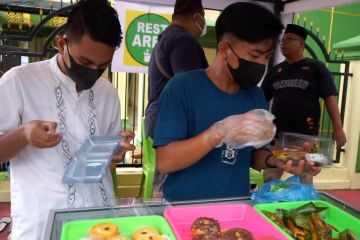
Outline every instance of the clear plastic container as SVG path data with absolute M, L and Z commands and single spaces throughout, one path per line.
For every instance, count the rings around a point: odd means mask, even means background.
M 111 161 L 114 154 L 120 150 L 120 145 L 124 139 L 122 136 L 96 136 L 88 139 L 80 148 L 71 159 L 71 160 L 66 170 L 62 180 L 63 183 L 71 184 L 78 183 L 95 183 L 100 182 L 103 178 Z
M 294 161 L 305 160 L 309 161 L 313 161 L 320 166 L 330 164 L 332 161 L 334 145 L 332 138 L 324 138 L 315 136 L 293 133 L 285 132 L 280 135 L 280 143 L 277 147 L 273 149 L 273 153 L 279 160 L 286 161 L 290 160 Z

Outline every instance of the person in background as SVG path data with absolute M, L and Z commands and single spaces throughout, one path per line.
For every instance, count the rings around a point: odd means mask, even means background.
M 320 118 L 321 113 L 319 99 L 323 99 L 333 125 L 333 139 L 335 140 L 337 148 L 340 149 L 346 142 L 346 137 L 343 130 L 336 98 L 337 92 L 331 73 L 323 63 L 315 59 L 305 57 L 304 52 L 305 42 L 307 35 L 307 31 L 303 27 L 289 23 L 286 28 L 280 44 L 281 51 L 286 59 L 271 69 L 264 80 L 261 86 L 265 94 L 266 99 L 269 103 L 272 100 L 271 112 L 276 116 L 275 123 L 278 133 L 285 132 L 290 132 L 316 136 L 319 134 Z M 282 175 L 282 169 L 265 170 L 265 179 L 278 178 Z M 302 177 L 304 183 L 312 183 L 313 179 L 311 175 L 305 173 Z
M 148 105 L 145 112 L 146 120 L 146 133 L 148 137 L 153 137 L 157 114 L 159 97 L 162 90 L 171 77 L 178 73 L 198 69 L 204 69 L 208 67 L 208 63 L 205 56 L 204 51 L 197 39 L 205 35 L 207 28 L 204 11 L 201 0 L 177 0 L 175 4 L 171 25 L 159 36 L 158 43 L 154 49 L 150 60 L 149 69 Z M 166 174 L 162 175 L 156 169 L 154 180 L 154 197 L 161 197 L 161 186 L 166 177 Z
M 253 147 L 246 147 L 241 149 L 233 148 L 227 143 L 245 142 L 271 138 L 275 127 L 271 120 L 266 119 L 250 111 L 256 109 L 267 109 L 267 104 L 262 91 L 257 85 L 265 73 L 266 65 L 274 50 L 277 39 L 283 28 L 279 19 L 268 10 L 254 3 L 240 2 L 229 5 L 222 12 L 216 22 L 217 53 L 214 62 L 205 70 L 195 70 L 190 72 L 177 74 L 169 81 L 161 93 L 159 110 L 154 137 L 154 145 L 156 149 L 157 167 L 160 172 L 169 174 L 162 188 L 165 199 L 173 201 L 231 197 L 237 197 L 249 195 L 250 191 L 249 168 L 251 166 L 258 170 L 270 167 L 278 167 L 297 174 L 308 169 L 314 168 L 310 163 L 306 165 L 303 160 L 296 168 L 291 162 L 285 164 L 273 158 L 269 158 L 269 152 L 261 149 L 255 151 Z
M 117 13 L 106 0 L 80 0 L 73 8 L 68 18 L 63 35 L 56 38 L 59 53 L 51 59 L 13 68 L 5 73 L 0 80 L 0 163 L 10 161 L 11 194 L 12 240 L 40 240 L 48 212 L 52 209 L 104 206 L 110 206 L 114 197 L 113 184 L 109 170 L 101 182 L 92 184 L 63 184 L 61 179 L 73 155 L 84 141 L 92 136 L 111 135 L 123 135 L 126 139 L 122 145 L 122 149 L 117 153 L 116 159 L 121 160 L 126 150 L 133 150 L 134 146 L 129 142 L 133 137 L 133 133 L 121 131 L 119 95 L 113 85 L 101 76 L 112 60 L 114 52 L 121 42 L 121 31 Z

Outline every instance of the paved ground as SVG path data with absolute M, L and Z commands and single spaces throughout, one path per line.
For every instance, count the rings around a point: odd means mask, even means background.
M 360 212 L 360 189 L 356 190 L 326 190 L 325 192 L 329 193 L 330 194 L 342 201 L 346 203 L 359 210 Z

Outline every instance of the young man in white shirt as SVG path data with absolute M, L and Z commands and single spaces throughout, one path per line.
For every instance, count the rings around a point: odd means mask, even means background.
M 56 37 L 59 53 L 51 59 L 13 68 L 3 75 L 0 81 L 0 163 L 10 161 L 11 192 L 11 212 L 13 221 L 12 234 L 12 239 L 19 240 L 39 240 L 41 236 L 48 211 L 52 209 L 103 206 L 110 205 L 114 195 L 111 175 L 109 170 L 101 183 L 91 184 L 65 184 L 61 182 L 64 172 L 70 161 L 71 157 L 85 140 L 91 136 L 123 134 L 126 138 L 118 155 L 123 156 L 126 150 L 131 150 L 135 147 L 130 143 L 133 133 L 121 133 L 119 97 L 115 88 L 105 79 L 100 77 L 111 61 L 115 50 L 119 45 L 122 38 L 117 13 L 106 0 L 81 0 L 72 10 L 66 23 L 64 35 Z

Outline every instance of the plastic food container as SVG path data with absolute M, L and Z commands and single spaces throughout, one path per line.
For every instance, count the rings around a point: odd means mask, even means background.
M 88 220 L 84 220 L 72 221 L 64 224 L 62 229 L 61 236 L 61 240 L 76 240 L 87 239 L 89 231 L 94 225 L 101 223 L 111 223 L 116 224 L 118 228 L 121 235 L 127 237 L 130 239 L 133 232 L 140 228 L 145 227 L 152 227 L 157 229 L 163 237 L 164 236 L 170 240 L 176 240 L 175 236 L 167 222 L 164 217 L 155 215 L 150 215 L 146 216 L 123 217 L 115 218 L 111 218 Z
M 245 229 L 251 232 L 256 239 L 261 238 L 273 237 L 270 239 L 286 239 L 288 238 L 271 224 L 268 222 L 248 204 L 216 204 L 214 205 L 191 206 L 177 207 L 170 207 L 165 210 L 164 215 L 168 221 L 178 239 L 185 240 L 191 240 L 193 236 L 191 234 L 191 225 L 198 217 L 206 217 L 213 218 L 219 221 L 222 230 L 237 227 Z
M 325 210 L 321 214 L 322 219 L 328 224 L 330 224 L 335 227 L 340 231 L 347 229 L 350 229 L 358 238 L 360 235 L 360 220 L 331 204 L 327 202 L 319 200 L 313 201 L 306 201 L 286 202 L 272 203 L 260 204 L 256 204 L 254 207 L 257 211 L 277 228 L 286 235 L 287 235 L 289 239 L 295 239 L 274 222 L 265 215 L 262 211 L 268 211 L 274 213 L 278 209 L 282 209 L 289 210 L 297 208 L 307 203 L 312 202 L 318 207 L 325 207 L 329 208 Z M 333 230 L 333 234 L 335 233 Z
M 273 153 L 279 160 L 286 161 L 290 160 L 294 161 L 305 160 L 309 161 L 313 161 L 319 165 L 326 165 L 332 163 L 333 151 L 334 147 L 332 138 L 323 138 L 315 136 L 285 132 L 280 135 L 280 144 L 273 148 Z
M 122 136 L 96 136 L 88 139 L 80 148 L 71 159 L 69 164 L 65 171 L 62 181 L 64 183 L 70 184 L 77 183 L 93 183 L 100 182 L 103 178 L 107 170 L 112 159 L 113 154 L 119 151 L 120 145 L 124 139 Z

